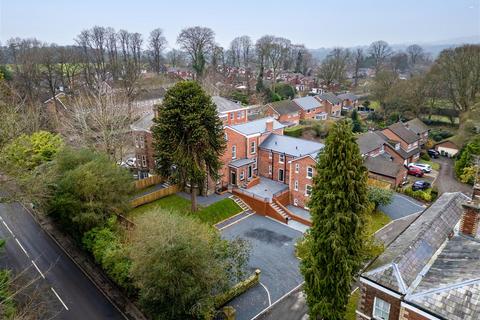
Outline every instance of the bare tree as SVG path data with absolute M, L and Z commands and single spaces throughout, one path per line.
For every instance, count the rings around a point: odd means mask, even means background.
M 412 69 L 419 63 L 423 60 L 425 54 L 423 48 L 416 44 L 412 44 L 414 45 L 411 45 L 406 48 L 406 52 L 408 56 L 408 60 L 409 64 Z
M 116 33 L 114 29 L 109 26 L 106 30 L 106 46 L 108 57 L 109 64 L 109 68 L 112 74 L 113 80 L 117 80 L 119 76 L 120 69 L 118 55 L 118 38 Z
M 363 49 L 359 48 L 357 48 L 354 53 L 352 61 L 354 78 L 354 86 L 356 87 L 358 86 L 359 70 L 361 67 L 363 63 L 365 58 L 364 56 Z
M 320 77 L 325 81 L 328 86 L 332 85 L 335 82 L 339 83 L 343 83 L 346 77 L 346 73 L 350 55 L 349 49 L 338 48 L 334 48 L 329 54 L 323 62 L 320 68 Z
M 149 45 L 151 60 L 151 64 L 154 70 L 158 75 L 161 71 L 162 53 L 167 43 L 167 41 L 163 34 L 162 29 L 158 28 L 151 31 L 149 39 Z
M 404 52 L 396 52 L 390 57 L 390 61 L 391 67 L 393 72 L 398 75 L 400 73 L 405 71 L 408 67 L 408 55 Z
M 270 63 L 272 70 L 273 75 L 272 84 L 272 90 L 275 91 L 276 82 L 276 78 L 278 74 L 278 72 L 287 56 L 288 56 L 291 44 L 290 40 L 284 38 L 276 37 L 272 41 L 268 55 L 268 59 Z
M 212 52 L 215 46 L 214 33 L 211 29 L 204 27 L 196 26 L 188 28 L 182 30 L 177 39 L 177 43 L 180 44 L 181 48 L 187 52 L 191 59 L 192 65 L 195 72 L 196 79 L 200 80 L 202 77 L 206 68 L 206 62 L 208 57 Z
M 186 62 L 186 60 L 185 53 L 182 51 L 177 49 L 173 49 L 166 54 L 167 60 L 167 61 L 171 67 L 175 68 L 176 67 L 181 67 L 185 66 Z
M 273 42 L 275 37 L 270 35 L 266 35 L 257 40 L 257 41 L 255 45 L 255 49 L 257 58 L 257 61 L 259 65 L 259 78 L 263 80 L 265 66 L 266 67 L 268 65 L 268 61 Z
M 376 41 L 371 44 L 369 48 L 369 53 L 371 57 L 372 57 L 374 61 L 374 65 L 376 73 L 378 73 L 385 64 L 390 56 L 393 54 L 392 50 L 388 43 L 384 41 Z
M 65 129 L 67 134 L 79 140 L 81 144 L 101 150 L 105 152 L 115 159 L 122 158 L 124 142 L 129 130 L 130 116 L 129 100 L 126 95 L 110 92 L 101 94 L 96 91 L 90 91 L 83 95 L 76 97 L 73 101 L 65 122 Z

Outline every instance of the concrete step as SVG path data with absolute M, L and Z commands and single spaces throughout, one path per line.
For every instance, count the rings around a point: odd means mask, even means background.
M 247 211 L 252 209 L 240 198 L 234 195 L 233 195 L 228 198 L 232 199 L 243 211 Z

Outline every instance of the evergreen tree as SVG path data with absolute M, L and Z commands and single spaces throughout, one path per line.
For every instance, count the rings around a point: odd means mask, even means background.
M 192 211 L 197 211 L 196 190 L 204 187 L 209 175 L 215 182 L 218 178 L 220 169 L 222 164 L 219 158 L 225 149 L 225 141 L 222 123 L 218 116 L 216 107 L 209 96 L 205 93 L 198 83 L 191 81 L 181 81 L 167 91 L 162 104 L 158 108 L 158 116 L 152 129 L 153 134 L 157 171 L 164 176 L 169 177 L 182 186 L 191 186 Z
M 327 138 L 325 148 L 321 154 L 316 169 L 317 173 L 313 180 L 313 186 L 309 206 L 312 217 L 312 226 L 307 236 L 308 244 L 307 253 L 301 264 L 301 271 L 305 279 L 304 289 L 306 294 L 311 319 L 336 320 L 343 320 L 354 276 L 359 271 L 364 251 L 363 227 L 366 214 L 369 209 L 369 203 L 367 193 L 367 173 L 350 125 L 347 121 L 340 121 L 334 125 Z
M 354 133 L 358 133 L 363 132 L 362 124 L 357 111 L 355 108 L 352 112 L 351 116 L 352 124 L 352 130 Z

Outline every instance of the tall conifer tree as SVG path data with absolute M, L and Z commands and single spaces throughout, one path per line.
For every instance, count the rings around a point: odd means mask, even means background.
M 362 261 L 363 245 L 362 234 L 364 219 L 369 207 L 367 192 L 367 172 L 350 126 L 346 121 L 340 121 L 334 125 L 327 138 L 325 148 L 320 155 L 316 170 L 309 207 L 312 217 L 312 226 L 307 237 L 308 248 L 307 253 L 301 264 L 301 271 L 305 279 L 304 289 L 306 294 L 311 319 L 336 320 L 343 320 L 345 313 L 354 276 L 359 271 Z

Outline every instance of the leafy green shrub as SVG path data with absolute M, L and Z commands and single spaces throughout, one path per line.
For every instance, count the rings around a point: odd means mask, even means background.
M 420 155 L 420 157 L 421 159 L 426 161 L 430 161 L 431 159 L 428 153 L 424 151 L 422 151 Z
M 480 135 L 470 140 L 460 152 L 455 163 L 455 170 L 457 177 L 461 178 L 463 182 L 473 184 L 475 179 L 474 160 L 474 156 L 480 155 Z
M 368 195 L 369 201 L 373 203 L 376 209 L 379 205 L 383 205 L 383 206 L 387 205 L 391 203 L 393 198 L 393 191 L 390 189 L 385 189 L 373 186 L 368 186 Z
M 236 284 L 231 288 L 225 292 L 215 297 L 215 307 L 218 308 L 224 305 L 231 300 L 245 292 L 254 286 L 259 283 L 260 277 L 260 271 L 258 268 L 254 273 L 254 274 L 249 277 L 243 281 Z
M 431 192 L 431 189 L 428 189 L 424 191 L 420 190 L 414 191 L 412 190 L 411 186 L 402 190 L 404 194 L 405 194 L 418 200 L 424 201 L 426 202 L 430 202 L 434 199 Z M 437 194 L 438 196 L 438 192 L 437 190 Z
M 438 142 L 453 136 L 453 135 L 454 134 L 449 131 L 444 130 L 440 130 L 434 129 L 435 130 L 431 130 L 429 134 L 429 137 L 435 141 Z
M 305 129 L 301 126 L 296 126 L 294 127 L 285 129 L 284 132 L 285 135 L 295 137 L 301 137 L 303 133 L 303 129 Z

